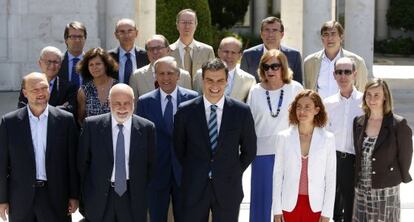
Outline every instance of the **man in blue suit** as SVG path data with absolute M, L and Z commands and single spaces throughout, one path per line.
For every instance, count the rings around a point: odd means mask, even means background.
M 279 18 L 271 16 L 273 17 L 268 17 L 262 20 L 261 25 L 261 29 L 260 34 L 263 44 L 258 45 L 245 50 L 244 51 L 242 56 L 241 65 L 241 69 L 249 73 L 255 77 L 257 82 L 261 81 L 260 80 L 257 71 L 260 60 L 265 50 L 278 49 L 284 53 L 287 56 L 290 69 L 293 71 L 293 79 L 298 82 L 302 84 L 303 75 L 302 74 L 302 60 L 300 52 L 298 50 L 281 45 L 281 41 L 284 35 L 284 26 L 282 22 Z
M 181 207 L 182 203 L 180 190 L 181 174 L 181 167 L 177 160 L 173 151 L 172 143 L 173 115 L 177 110 L 177 106 L 182 102 L 189 100 L 198 96 L 197 92 L 177 86 L 177 82 L 180 77 L 180 71 L 174 58 L 170 56 L 166 56 L 157 60 L 154 64 L 156 81 L 159 83 L 159 88 L 145 94 L 139 98 L 137 105 L 137 114 L 153 122 L 156 126 L 157 142 L 157 158 L 155 175 L 150 184 L 149 199 L 149 203 L 150 217 L 152 222 L 167 222 L 168 207 L 170 200 L 170 196 L 172 197 L 174 217 L 174 221 L 182 221 L 182 212 Z

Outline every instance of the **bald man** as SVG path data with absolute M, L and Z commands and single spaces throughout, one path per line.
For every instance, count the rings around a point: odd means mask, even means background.
M 220 43 L 218 51 L 218 55 L 221 60 L 226 64 L 229 71 L 227 79 L 227 84 L 225 90 L 225 94 L 230 97 L 245 103 L 251 87 L 256 84 L 256 80 L 254 76 L 242 70 L 238 64 L 237 64 L 241 57 L 241 53 L 242 45 L 241 41 L 233 37 L 225 37 Z M 202 73 L 200 68 L 196 74 L 193 81 L 194 90 L 202 94 L 202 88 L 203 90 L 202 81 Z
M 21 221 L 28 222 L 43 221 L 41 222 L 71 221 L 70 215 L 75 212 L 78 206 L 79 187 L 76 166 L 77 139 L 78 135 L 76 124 L 72 114 L 47 104 L 50 97 L 48 80 L 44 74 L 35 72 L 25 76 L 22 83 L 23 93 L 28 102 L 26 106 L 3 116 L 0 125 L 0 217 L 5 221 L 7 213 L 10 221 Z
M 134 106 L 134 93 L 130 86 L 121 83 L 112 87 L 109 94 L 110 113 L 86 118 L 80 138 L 80 148 L 78 156 L 78 163 L 81 179 L 81 188 L 86 218 L 92 222 L 111 222 L 120 221 L 125 222 L 146 221 L 147 207 L 147 186 L 153 173 L 155 157 L 155 127 L 152 122 L 133 114 Z

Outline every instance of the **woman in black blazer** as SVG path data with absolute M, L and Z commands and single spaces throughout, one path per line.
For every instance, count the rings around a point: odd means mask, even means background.
M 402 182 L 407 183 L 413 180 L 409 174 L 409 170 L 411 163 L 413 149 L 412 142 L 412 132 L 405 119 L 392 113 L 392 99 L 390 91 L 386 82 L 381 79 L 375 79 L 366 85 L 363 97 L 363 108 L 365 115 L 355 118 L 353 123 L 354 143 L 356 154 L 356 173 L 353 221 L 386 221 L 388 222 L 400 220 L 400 197 L 399 184 Z

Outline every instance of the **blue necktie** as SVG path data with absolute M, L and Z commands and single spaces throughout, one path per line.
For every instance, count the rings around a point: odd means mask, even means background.
M 119 132 L 117 137 L 116 148 L 115 172 L 115 192 L 120 196 L 121 196 L 125 193 L 127 189 L 126 180 L 126 174 L 125 153 L 125 145 L 123 131 L 123 126 L 122 124 L 118 124 Z
M 71 76 L 71 80 L 70 82 L 74 84 L 78 87 L 79 87 L 80 83 L 79 79 L 80 81 L 79 75 L 76 71 L 76 65 L 79 61 L 80 59 L 75 57 L 75 58 L 72 59 L 72 67 Z
M 124 82 L 125 84 L 129 84 L 129 80 L 132 73 L 132 67 L 131 54 L 128 52 L 124 55 L 128 58 L 127 59 L 125 63 L 124 72 Z
M 211 105 L 210 108 L 211 109 L 210 116 L 208 124 L 209 134 L 211 149 L 213 152 L 214 153 L 216 148 L 217 148 L 218 129 L 217 122 L 217 115 L 216 111 L 217 109 L 217 105 Z
M 168 101 L 166 107 L 164 111 L 164 116 L 163 116 L 165 124 L 167 129 L 171 136 L 173 129 L 173 110 L 172 97 L 171 95 L 167 95 L 166 97 Z

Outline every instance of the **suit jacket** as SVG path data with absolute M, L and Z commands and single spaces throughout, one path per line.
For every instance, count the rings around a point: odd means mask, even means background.
M 135 54 L 137 69 L 138 69 L 150 63 L 148 59 L 146 51 L 144 49 L 137 47 L 135 47 Z M 122 65 L 120 64 L 119 63 L 119 47 L 112 49 L 107 51 L 118 64 L 120 66 Z M 119 80 L 119 72 L 116 72 L 114 75 L 116 78 L 117 79 Z
M 405 119 L 400 116 L 390 113 L 384 116 L 380 131 L 376 141 L 372 156 L 372 187 L 375 189 L 396 186 L 402 182 L 407 183 L 411 181 L 412 179 L 409 173 L 409 169 L 411 164 L 413 150 L 412 137 L 412 132 Z M 356 185 L 359 179 L 358 174 L 361 170 L 362 146 L 364 140 L 368 117 L 365 115 L 354 118 L 353 128 L 354 144 L 356 154 L 355 171 L 356 169 L 355 180 Z
M 256 137 L 253 118 L 249 108 L 247 105 L 230 98 L 226 96 L 223 110 L 223 114 L 218 137 L 218 146 L 213 154 L 211 150 L 209 135 L 204 105 L 203 96 L 201 96 L 181 104 L 175 116 L 174 127 L 174 148 L 178 159 L 183 168 L 181 188 L 183 196 L 183 204 L 187 207 L 197 204 L 204 193 L 209 181 L 208 175 L 211 170 L 212 176 L 211 182 L 215 192 L 215 196 L 220 206 L 232 209 L 239 206 L 243 197 L 242 182 L 242 174 L 256 156 Z
M 196 73 L 198 69 L 200 69 L 203 64 L 204 63 L 215 58 L 214 50 L 211 46 L 195 40 L 193 40 L 194 44 L 194 47 L 192 53 L 192 78 Z M 179 40 L 176 41 L 176 42 L 170 45 L 170 49 L 171 49 L 170 55 L 176 59 L 178 67 L 184 69 L 184 65 L 181 58 L 178 46 L 179 42 Z
M 306 57 L 304 61 L 304 88 L 315 90 L 317 90 L 317 82 L 319 75 L 322 59 L 324 53 L 324 49 L 321 50 Z M 358 90 L 362 92 L 365 90 L 365 85 L 367 82 L 368 71 L 363 58 L 355 54 L 344 49 L 341 49 L 340 53 L 341 53 L 340 57 L 348 57 L 353 58 L 356 64 L 356 68 L 357 72 L 356 76 L 355 85 Z
M 259 76 L 257 71 L 259 67 L 260 60 L 263 54 L 264 49 L 264 45 L 261 44 L 245 50 L 244 49 L 243 55 L 241 61 L 241 69 L 242 69 L 255 77 L 257 82 L 260 82 Z M 287 57 L 290 69 L 293 71 L 293 79 L 298 82 L 302 84 L 303 83 L 302 66 L 302 60 L 300 52 L 295 49 L 280 45 L 280 49 Z
M 137 104 L 137 115 L 152 121 L 155 125 L 157 133 L 157 165 L 154 178 L 151 183 L 151 187 L 163 189 L 169 185 L 171 180 L 171 173 L 172 171 L 176 182 L 180 185 L 181 181 L 181 167 L 174 153 L 172 143 L 173 140 L 172 133 L 167 130 L 163 117 L 161 105 L 161 98 L 160 89 L 156 89 L 140 97 Z M 197 92 L 178 87 L 177 94 L 177 106 L 181 103 L 194 98 L 198 96 Z
M 152 72 L 153 66 L 150 64 L 133 71 L 135 72 L 131 75 L 129 84 L 133 90 L 136 99 L 135 102 L 138 100 L 138 97 L 146 93 L 154 90 L 155 88 L 154 83 L 156 79 L 155 79 L 153 71 Z M 178 85 L 188 89 L 191 89 L 191 77 L 187 71 L 182 69 L 180 69 L 180 78 L 177 83 Z
M 49 104 L 56 107 L 61 108 L 73 114 L 76 114 L 77 106 L 77 86 L 63 79 L 58 76 L 56 79 L 52 89 L 51 94 L 50 92 Z M 17 106 L 19 108 L 21 108 L 27 105 L 27 99 L 24 95 L 22 89 L 20 92 L 19 100 Z M 64 107 L 62 105 L 67 102 L 70 104 L 68 106 Z
M 101 221 L 107 204 L 107 196 L 111 186 L 110 181 L 112 173 L 114 162 L 112 135 L 111 113 L 109 113 L 86 118 L 83 127 L 80 138 L 80 144 L 78 156 L 78 167 L 81 178 L 81 193 L 84 203 L 85 217 L 92 221 Z M 133 114 L 132 120 L 130 150 L 129 159 L 129 200 L 131 204 L 131 210 L 134 221 L 145 221 L 147 208 L 147 186 L 153 173 L 153 166 L 155 158 L 155 131 L 154 124 L 147 120 Z
M 61 68 L 59 69 L 58 76 L 62 79 L 69 81 L 69 73 L 70 75 L 69 64 L 68 53 L 66 50 L 66 54 L 65 52 L 63 60 L 61 64 Z
M 254 77 L 248 73 L 244 71 L 238 67 L 236 67 L 235 72 L 233 78 L 233 85 L 229 96 L 232 98 L 242 102 L 246 102 L 249 92 L 251 87 L 256 84 L 256 81 Z M 199 69 L 193 80 L 193 86 L 194 90 L 202 94 L 203 92 L 202 71 Z
M 24 107 L 3 116 L 0 126 L 0 140 L 2 145 L 0 147 L 0 203 L 9 203 L 10 207 L 10 217 L 23 220 L 25 215 L 32 209 L 36 190 L 32 187 L 36 180 L 36 166 L 28 110 Z M 78 136 L 77 128 L 72 114 L 57 108 L 50 106 L 49 107 L 45 161 L 48 187 L 47 191 L 54 211 L 61 221 L 67 221 L 67 216 L 68 202 L 70 198 L 78 199 L 79 193 L 79 180 L 76 168 L 76 159 Z
M 313 133 L 308 156 L 308 191 L 310 206 L 313 212 L 321 211 L 321 215 L 332 219 L 335 199 L 336 169 L 336 158 L 335 139 L 333 134 L 322 128 L 315 127 Z M 277 137 L 277 141 L 274 170 L 273 185 L 273 210 L 274 214 L 282 214 L 282 210 L 290 212 L 295 208 L 299 193 L 299 187 L 302 164 L 302 158 L 298 127 L 292 126 L 287 129 L 280 132 Z

